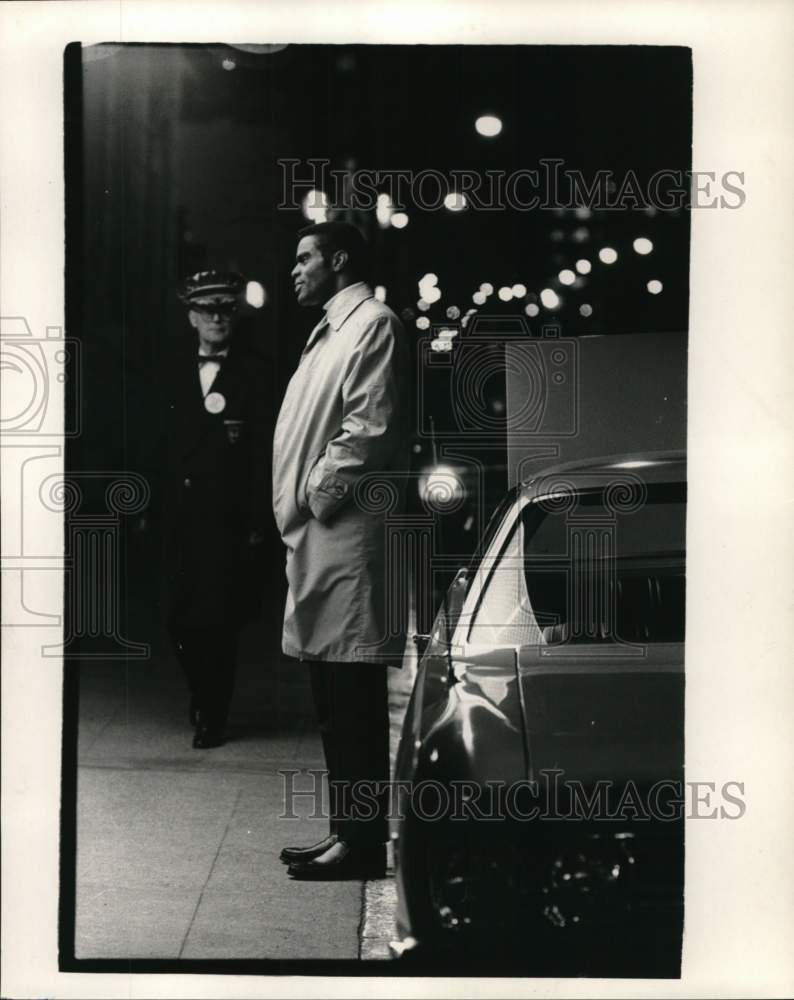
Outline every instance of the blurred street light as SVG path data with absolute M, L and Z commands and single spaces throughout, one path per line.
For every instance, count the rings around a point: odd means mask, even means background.
M 266 292 L 264 287 L 257 281 L 249 281 L 246 286 L 245 298 L 249 305 L 257 309 L 262 308 L 266 300 Z
M 476 130 L 481 136 L 490 138 L 499 135 L 502 130 L 502 122 L 498 117 L 491 115 L 484 115 L 477 118 L 475 125 Z
M 324 192 L 320 190 L 310 190 L 303 200 L 302 208 L 304 216 L 312 222 L 319 223 L 326 221 L 328 205 L 328 200 Z

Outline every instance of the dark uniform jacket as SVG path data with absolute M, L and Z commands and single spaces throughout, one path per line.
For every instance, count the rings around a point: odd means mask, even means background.
M 262 548 L 249 545 L 250 532 L 264 529 L 269 512 L 272 406 L 269 378 L 263 360 L 234 342 L 209 391 L 222 397 L 224 405 L 220 412 L 207 412 L 199 379 L 196 347 L 174 358 L 164 374 L 161 396 L 158 470 L 153 477 L 154 503 L 162 539 L 161 603 L 171 626 L 200 627 L 210 624 L 238 626 L 256 614 L 261 600 L 263 569 L 259 564 Z

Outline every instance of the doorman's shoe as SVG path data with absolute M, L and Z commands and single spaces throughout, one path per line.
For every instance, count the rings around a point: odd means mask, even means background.
M 222 727 L 212 726 L 199 720 L 196 727 L 192 745 L 195 749 L 207 749 L 221 746 L 225 741 L 224 735 Z
M 294 862 L 302 862 L 309 861 L 319 856 L 324 853 L 337 842 L 338 838 L 336 834 L 331 834 L 316 844 L 305 847 L 284 847 L 280 853 L 280 860 L 285 864 L 290 864 Z

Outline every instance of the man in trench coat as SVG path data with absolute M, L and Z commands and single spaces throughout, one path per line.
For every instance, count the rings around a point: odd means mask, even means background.
M 285 848 L 281 855 L 292 877 L 300 879 L 374 877 L 384 872 L 386 830 L 385 812 L 389 733 L 386 666 L 400 665 L 405 643 L 404 622 L 393 611 L 398 605 L 388 583 L 394 575 L 387 561 L 384 509 L 400 510 L 405 479 L 395 474 L 408 468 L 408 350 L 401 322 L 363 280 L 368 250 L 357 228 L 337 222 L 310 226 L 300 232 L 293 277 L 299 305 L 324 305 L 325 314 L 311 334 L 287 390 L 275 430 L 273 462 L 273 503 L 276 522 L 287 550 L 288 591 L 282 641 L 283 652 L 309 664 L 315 708 L 322 736 L 331 793 L 330 836 L 311 848 Z M 355 808 L 363 793 L 370 807 Z

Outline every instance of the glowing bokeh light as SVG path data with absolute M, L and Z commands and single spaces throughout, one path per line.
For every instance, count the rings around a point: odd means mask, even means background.
M 593 310 L 591 305 L 584 303 L 579 307 L 579 311 L 580 315 L 586 318 L 592 316 Z
M 530 317 L 534 317 L 538 315 L 540 310 L 537 304 L 533 303 L 529 303 L 525 308 L 525 313 Z
M 498 291 L 498 297 L 501 301 L 506 302 L 510 301 L 513 297 L 513 293 L 512 288 L 505 286 L 501 286 Z
M 589 260 L 585 259 L 580 259 L 576 261 L 575 267 L 578 273 L 585 275 L 591 272 L 592 266 Z
M 391 215 L 390 222 L 391 226 L 398 229 L 405 228 L 408 224 L 409 219 L 407 214 L 403 212 L 397 212 Z
M 385 228 L 389 226 L 393 213 L 393 208 L 391 200 L 388 194 L 382 193 L 378 195 L 376 207 L 376 217 L 381 228 Z
M 558 279 L 561 284 L 566 285 L 573 285 L 576 280 L 576 276 L 575 272 L 569 269 L 564 269 L 559 272 Z
M 456 212 L 463 211 L 468 204 L 464 195 L 456 192 L 451 192 L 444 197 L 444 205 L 449 211 Z
M 264 287 L 257 281 L 249 281 L 246 286 L 245 299 L 254 308 L 258 309 L 264 306 L 266 299 L 266 292 Z
M 639 237 L 633 241 L 633 248 L 635 252 L 641 255 L 646 255 L 651 253 L 653 249 L 653 244 L 650 239 L 643 237 Z
M 651 279 L 647 284 L 647 288 L 648 292 L 655 295 L 661 293 L 663 286 L 662 282 L 657 279 Z
M 476 291 L 472 296 L 472 301 L 477 305 L 481 305 L 485 304 L 486 300 L 486 295 L 481 291 Z
M 560 298 L 554 290 L 550 288 L 545 288 L 541 291 L 540 296 L 541 302 L 546 309 L 556 309 L 560 304 Z
M 611 247 L 603 247 L 598 254 L 599 259 L 606 264 L 612 264 L 618 260 L 618 253 Z
M 498 117 L 491 115 L 484 115 L 477 118 L 475 122 L 475 129 L 481 136 L 490 138 L 499 135 L 502 130 L 502 122 Z
M 518 283 L 512 286 L 512 293 L 515 298 L 521 298 L 525 297 L 527 293 L 527 289 L 525 285 L 521 283 Z
M 430 324 L 429 318 L 425 316 L 422 316 L 416 319 L 416 327 L 420 330 L 425 330 L 429 328 Z
M 325 222 L 326 220 L 328 205 L 328 201 L 325 193 L 319 190 L 310 190 L 303 200 L 302 209 L 304 216 L 311 221 L 315 223 Z

